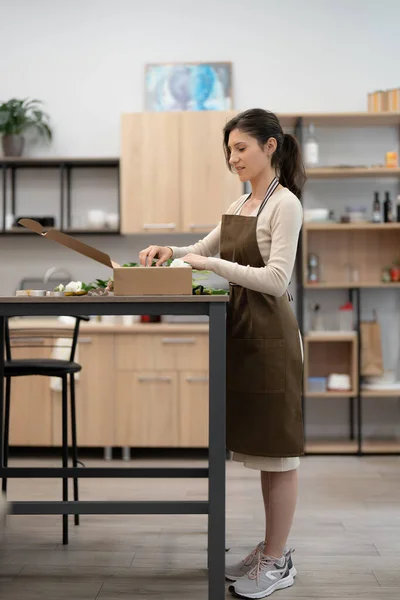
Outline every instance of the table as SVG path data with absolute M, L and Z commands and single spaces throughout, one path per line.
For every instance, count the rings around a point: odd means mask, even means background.
M 3 456 L 3 426 L 0 427 L 0 477 L 7 475 L 8 478 L 77 477 L 107 478 L 112 477 L 147 477 L 162 478 L 201 477 L 208 478 L 208 501 L 68 501 L 12 502 L 11 513 L 16 515 L 53 514 L 208 514 L 208 600 L 222 600 L 225 596 L 224 568 L 225 564 L 225 400 L 226 346 L 226 318 L 227 296 L 194 296 L 142 296 L 120 297 L 115 296 L 53 297 L 0 297 L 0 338 L 4 341 L 6 317 L 16 316 L 55 316 L 148 314 L 153 315 L 209 315 L 209 468 L 86 468 L 38 467 L 20 468 L 4 467 Z M 0 424 L 4 422 L 4 351 L 0 359 Z

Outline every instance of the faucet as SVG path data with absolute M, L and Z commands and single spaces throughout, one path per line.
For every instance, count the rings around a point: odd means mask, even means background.
M 44 277 L 44 283 L 47 284 L 52 275 L 56 273 L 63 273 L 70 281 L 73 279 L 71 273 L 66 269 L 62 267 L 57 267 L 55 266 L 50 268 L 45 272 Z

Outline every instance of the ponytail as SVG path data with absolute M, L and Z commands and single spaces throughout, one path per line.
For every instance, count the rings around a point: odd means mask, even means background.
M 282 185 L 287 188 L 300 199 L 302 194 L 302 189 L 306 180 L 306 176 L 299 145 L 296 139 L 290 134 L 285 133 L 283 137 L 283 142 L 281 150 L 279 154 L 279 178 Z

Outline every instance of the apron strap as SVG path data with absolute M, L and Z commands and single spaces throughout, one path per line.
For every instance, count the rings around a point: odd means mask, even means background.
M 268 188 L 265 196 L 263 201 L 260 206 L 257 216 L 258 217 L 265 206 L 267 202 L 274 192 L 278 186 L 279 185 L 279 181 L 277 177 L 275 177 L 270 184 Z

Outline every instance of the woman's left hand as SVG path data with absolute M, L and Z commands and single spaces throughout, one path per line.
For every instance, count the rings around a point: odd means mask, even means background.
M 205 270 L 206 268 L 207 261 L 207 257 L 201 256 L 202 255 L 193 254 L 189 253 L 181 259 L 191 265 L 193 269 L 201 270 Z

